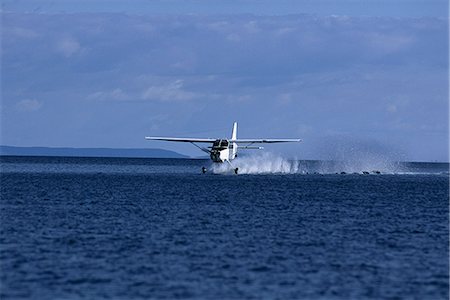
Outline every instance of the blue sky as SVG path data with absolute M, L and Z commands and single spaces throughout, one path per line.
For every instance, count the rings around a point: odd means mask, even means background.
M 124 8 L 123 1 L 2 1 L 2 144 L 22 146 L 107 147 L 156 147 L 169 149 L 190 155 L 201 155 L 194 146 L 144 141 L 144 135 L 163 135 L 211 137 L 230 135 L 232 121 L 239 121 L 239 137 L 299 137 L 305 140 L 301 145 L 274 146 L 270 148 L 287 156 L 310 159 L 327 159 L 353 151 L 369 151 L 405 160 L 448 161 L 448 22 L 446 1 L 246 1 L 207 1 L 136 1 Z
M 2 6 L 4 11 L 68 13 L 79 12 L 121 12 L 135 14 L 153 14 L 157 13 L 168 14 L 184 14 L 188 13 L 201 14 L 239 14 L 246 13 L 260 15 L 281 15 L 302 13 L 307 14 L 334 15 L 332 14 L 359 16 L 426 17 L 447 17 L 448 11 L 448 1 L 444 0 L 279 0 L 275 1 L 271 0 L 135 0 L 131 1 L 115 0 L 4 0 Z

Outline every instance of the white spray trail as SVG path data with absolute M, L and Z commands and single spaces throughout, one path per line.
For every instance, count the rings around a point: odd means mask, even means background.
M 232 168 L 238 168 L 240 174 L 277 174 L 275 173 L 284 174 L 294 174 L 299 172 L 298 161 L 290 161 L 286 159 L 267 152 L 261 154 L 242 157 L 239 157 L 232 161 Z M 224 163 L 219 165 L 216 164 L 212 166 L 213 173 L 226 173 L 230 172 L 231 167 L 228 163 Z
M 231 165 L 227 163 L 217 164 L 213 164 L 211 168 L 212 172 L 218 174 L 234 174 L 234 168 L 238 168 L 238 174 L 330 174 L 341 173 L 350 174 L 354 173 L 361 174 L 365 172 L 370 173 L 395 174 L 401 171 L 400 165 L 382 156 L 372 155 L 366 155 L 354 158 L 350 160 L 330 161 L 312 161 L 290 160 L 268 152 L 237 158 L 231 162 Z

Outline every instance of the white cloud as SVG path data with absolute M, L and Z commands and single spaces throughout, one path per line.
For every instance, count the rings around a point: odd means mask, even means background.
M 252 20 L 248 22 L 243 26 L 245 30 L 248 34 L 256 34 L 260 32 L 260 29 L 258 25 L 258 22 L 254 20 Z
M 289 35 L 295 32 L 297 29 L 293 27 L 283 27 L 276 30 L 276 35 L 281 36 L 285 35 Z
M 39 37 L 39 34 L 33 30 L 28 28 L 18 27 L 14 27 L 9 30 L 10 35 L 11 34 L 14 35 L 16 37 L 26 39 L 33 39 Z M 9 32 L 5 32 L 6 33 L 8 33 Z
M 278 103 L 282 104 L 283 105 L 287 105 L 291 103 L 293 99 L 293 95 L 290 93 L 282 93 L 278 95 L 277 98 Z
M 71 37 L 65 37 L 58 41 L 57 46 L 57 51 L 62 54 L 66 57 L 68 58 L 77 53 L 78 52 L 80 52 L 82 48 L 77 40 Z
M 152 100 L 168 102 L 175 101 L 185 101 L 193 99 L 196 96 L 195 93 L 190 92 L 183 89 L 184 81 L 180 79 L 174 81 L 167 84 L 150 86 L 142 95 L 142 99 L 147 100 Z
M 16 104 L 16 108 L 20 111 L 26 112 L 30 112 L 39 110 L 42 106 L 42 103 L 35 99 L 25 99 L 20 101 Z
M 230 25 L 229 22 L 223 21 L 215 21 L 207 25 L 207 28 L 211 30 L 215 31 L 219 33 L 223 33 L 228 31 Z
M 130 100 L 131 97 L 120 89 L 121 88 L 117 88 L 110 91 L 101 91 L 93 93 L 87 96 L 87 99 L 90 100 L 111 101 L 109 100 L 116 101 L 123 101 Z
M 394 104 L 388 104 L 386 108 L 387 112 L 392 113 L 396 113 L 397 111 L 397 106 Z
M 224 99 L 229 103 L 233 105 L 236 104 L 241 104 L 250 103 L 254 101 L 254 99 L 253 95 L 246 94 L 244 95 L 236 95 L 232 94 L 226 95 L 214 94 L 216 95 L 211 95 L 207 98 L 222 100 L 220 99 Z
M 228 35 L 227 34 L 226 38 L 228 41 L 235 42 L 239 42 L 241 39 L 239 35 L 235 33 L 232 33 Z
M 369 45 L 377 50 L 382 52 L 382 54 L 389 54 L 397 52 L 405 49 L 409 47 L 413 44 L 414 40 L 412 36 L 407 35 L 395 34 L 388 34 L 375 32 L 369 35 Z

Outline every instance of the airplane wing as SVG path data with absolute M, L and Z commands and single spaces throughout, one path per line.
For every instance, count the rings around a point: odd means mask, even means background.
M 166 137 L 145 137 L 146 140 L 157 140 L 164 141 L 181 142 L 200 143 L 212 143 L 217 140 L 216 139 L 208 138 L 184 138 Z
M 258 143 L 274 143 L 293 142 L 300 142 L 303 140 L 301 139 L 237 139 L 233 140 L 229 140 L 229 142 L 239 143 L 251 143 L 249 144 Z

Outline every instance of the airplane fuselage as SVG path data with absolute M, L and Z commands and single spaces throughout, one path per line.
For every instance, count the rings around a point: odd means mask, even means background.
M 233 143 L 231 143 L 226 139 L 217 139 L 213 144 L 210 151 L 210 157 L 213 162 L 220 163 L 227 161 L 230 161 L 236 157 L 236 152 L 234 148 L 238 146 Z

